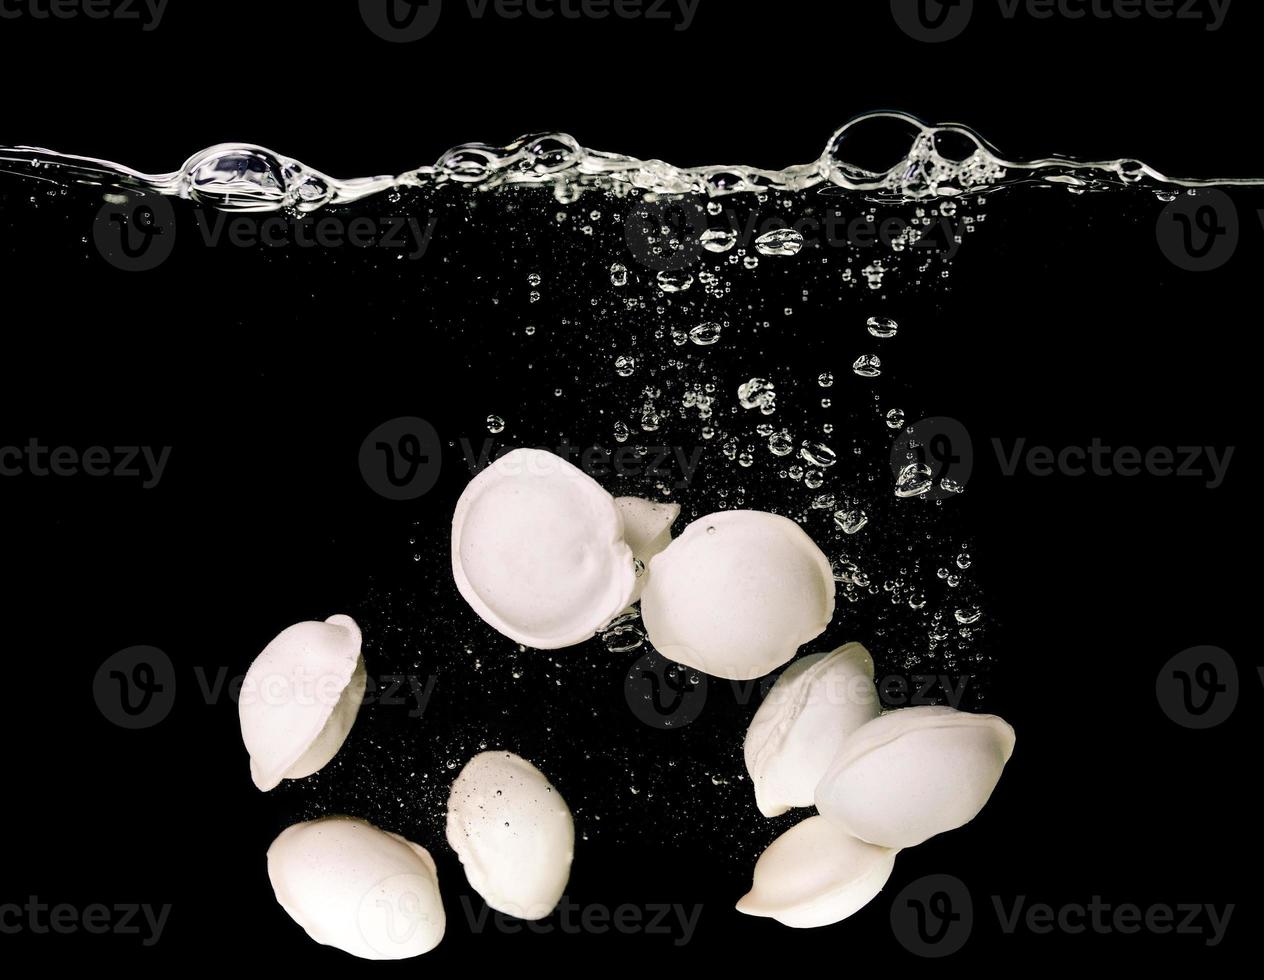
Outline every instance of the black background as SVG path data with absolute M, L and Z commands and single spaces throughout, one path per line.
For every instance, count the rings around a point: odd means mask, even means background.
M 478 387 L 407 383 L 417 374 L 475 376 L 485 354 L 451 338 L 357 330 L 361 281 L 337 285 L 340 301 L 312 310 L 293 283 L 259 269 L 135 280 L 66 256 L 80 231 L 8 213 L 3 280 L 7 305 L 0 444 L 137 442 L 191 446 L 157 492 L 93 481 L 4 481 L 0 491 L 8 677 L 5 714 L 6 826 L 0 900 L 173 903 L 167 934 L 153 950 L 125 937 L 2 937 L 0 950 L 123 962 L 235 965 L 350 962 L 307 942 L 260 885 L 263 852 L 274 833 L 245 774 L 232 707 L 177 709 L 165 725 L 135 734 L 106 725 L 92 704 L 91 676 L 109 653 L 140 642 L 239 672 L 253 654 L 240 639 L 342 608 L 386 562 L 381 541 L 399 533 L 401 510 L 367 491 L 348 453 L 377 421 L 402 414 L 465 421 L 487 411 Z M 989 467 L 969 490 L 977 553 L 989 556 L 988 604 L 1005 624 L 993 708 L 1019 728 L 1019 752 L 983 817 L 898 865 L 889 893 L 932 871 L 969 879 L 981 905 L 991 893 L 1052 902 L 1237 903 L 1225 945 L 1208 951 L 1197 936 L 1000 935 L 987 911 L 959 962 L 1219 959 L 1249 942 L 1256 897 L 1252 782 L 1260 691 L 1247 632 L 1256 590 L 1252 480 L 1256 227 L 1230 265 L 1209 275 L 1174 274 L 1144 226 L 1122 241 L 1086 233 L 1031 254 L 1022 239 L 992 250 L 988 267 L 962 262 L 960 290 L 993 302 L 946 314 L 909 382 L 980 432 L 1044 443 L 1238 446 L 1226 486 L 1212 493 L 1195 480 L 1003 479 Z M 469 139 L 500 144 L 526 131 L 565 130 L 588 146 L 688 164 L 737 161 L 775 167 L 816 158 L 832 130 L 858 112 L 889 107 L 971 125 L 1011 156 L 1139 157 L 1174 175 L 1258 175 L 1257 143 L 1243 118 L 1255 88 L 1259 10 L 1239 2 L 1218 34 L 1188 23 L 1001 22 L 988 4 L 961 40 L 929 47 L 897 32 L 885 2 L 752 4 L 703 0 L 690 31 L 639 22 L 470 22 L 458 9 L 421 43 L 389 46 L 366 31 L 353 4 L 259 3 L 246 12 L 178 2 L 152 34 L 113 23 L 0 21 L 0 52 L 10 76 L 1 139 L 169 171 L 195 150 L 222 140 L 259 142 L 337 176 L 403 171 Z M 802 934 L 731 913 L 731 887 L 713 885 L 711 857 L 646 833 L 577 861 L 571 890 L 594 902 L 703 902 L 705 923 L 688 948 L 646 936 L 467 936 L 453 907 L 446 943 L 421 964 L 754 969 L 915 963 L 890 935 L 883 899 L 848 924 Z M 1172 654 L 1205 643 L 1229 649 L 1243 673 L 1243 700 L 1232 721 L 1210 732 L 1185 732 L 1162 714 L 1154 695 L 1155 674 Z M 451 479 L 405 514 L 439 541 L 462 481 Z

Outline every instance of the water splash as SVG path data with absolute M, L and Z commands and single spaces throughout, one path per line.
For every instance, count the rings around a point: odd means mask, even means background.
M 903 112 L 882 112 L 860 115 L 835 132 L 819 160 L 775 171 L 744 166 L 676 167 L 660 160 L 645 160 L 587 149 L 567 134 L 527 135 L 503 147 L 472 143 L 449 149 L 436 163 L 397 175 L 338 180 L 263 147 L 245 144 L 219 144 L 192 156 L 179 170 L 164 174 L 148 174 L 108 161 L 25 146 L 0 147 L 0 162 L 11 172 L 54 182 L 109 186 L 171 195 L 223 210 L 257 212 L 294 210 L 305 213 L 396 189 L 456 184 L 484 190 L 510 185 L 550 185 L 560 201 L 574 201 L 589 188 L 660 195 L 726 195 L 821 188 L 857 193 L 873 201 L 941 199 L 1031 182 L 1081 192 L 1137 187 L 1264 186 L 1264 179 L 1181 179 L 1169 177 L 1135 159 L 1091 162 L 1055 157 L 1024 162 L 1007 160 L 978 134 L 958 124 L 931 125 Z

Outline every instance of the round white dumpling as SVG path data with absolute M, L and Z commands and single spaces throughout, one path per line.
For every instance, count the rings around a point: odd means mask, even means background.
M 594 636 L 629 606 L 637 584 L 633 552 L 625 540 L 623 520 L 612 496 L 579 469 L 557 456 L 541 450 L 519 449 L 495 461 L 471 481 L 458 502 L 452 525 L 452 567 L 458 590 L 477 614 L 500 633 L 526 646 L 541 649 L 557 649 L 578 644 Z
M 268 873 L 278 902 L 314 941 L 366 959 L 387 960 L 419 956 L 436 947 L 443 937 L 446 923 L 434 862 L 427 850 L 395 834 L 387 833 L 362 820 L 346 817 L 330 817 L 290 826 L 275 839 L 267 854 Z
M 772 918 L 792 928 L 814 928 L 838 922 L 852 915 L 876 897 L 889 880 L 897 851 L 859 841 L 821 816 L 814 816 L 798 824 L 775 840 L 756 862 L 752 889 L 736 906 L 742 913 Z
M 651 644 L 667 659 L 718 677 L 743 681 L 764 676 L 789 661 L 801 645 L 822 633 L 834 614 L 835 584 L 828 559 L 797 524 L 783 517 L 754 511 L 728 511 L 697 520 L 652 561 L 642 600 L 642 616 Z
M 336 615 L 323 622 L 304 622 L 287 628 L 268 644 L 251 665 L 243 682 L 238 702 L 239 720 L 244 744 L 250 756 L 251 776 L 259 790 L 270 791 L 284 779 L 300 779 L 319 771 L 337 754 L 353 725 L 363 699 L 366 682 L 359 627 L 350 616 Z
M 866 648 L 853 642 L 833 652 L 802 657 L 784 671 L 757 710 L 747 732 L 744 747 L 745 762 L 754 787 L 757 805 L 763 815 L 773 818 L 791 808 L 813 806 L 816 787 L 848 736 L 879 714 L 880 706 L 873 680 L 874 664 Z
M 452 786 L 448 802 L 447 838 L 462 863 L 469 883 L 492 909 L 527 921 L 547 917 L 557 905 L 568 883 L 573 854 L 574 832 L 572 814 L 562 796 L 532 764 L 509 752 L 488 752 L 477 755 L 464 767 Z
M 671 542 L 671 528 L 681 513 L 681 505 L 661 503 L 633 497 L 619 497 L 615 501 L 624 522 L 625 538 L 641 571 L 631 601 L 636 602 L 640 597 L 647 578 L 646 574 L 653 558 L 666 549 Z
M 1016 744 L 1013 728 L 998 716 L 965 713 L 948 707 L 926 706 L 901 709 L 884 714 L 851 733 L 816 789 L 815 800 L 820 813 L 850 833 L 873 844 L 895 848 L 913 847 L 936 835 L 963 826 L 979 813 L 995 788 Z

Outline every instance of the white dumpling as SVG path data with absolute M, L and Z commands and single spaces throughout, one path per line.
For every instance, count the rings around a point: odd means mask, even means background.
M 874 664 L 867 650 L 856 642 L 831 653 L 806 656 L 792 663 L 778 679 L 754 715 L 744 743 L 745 762 L 754 787 L 757 805 L 763 815 L 773 818 L 791 808 L 813 806 L 815 789 L 849 734 L 877 716 L 880 706 L 873 680 Z
M 948 707 L 924 706 L 891 711 L 869 722 L 850 735 L 819 784 L 814 798 L 820 813 L 850 833 L 870 843 L 895 848 L 913 847 L 936 835 L 963 826 L 981 811 L 997 784 L 1016 743 L 1013 728 L 999 717 L 962 712 Z
M 639 601 L 647 576 L 647 572 L 653 558 L 667 548 L 671 541 L 671 528 L 681 513 L 681 505 L 661 503 L 633 497 L 620 497 L 615 500 L 624 522 L 625 537 L 641 570 L 631 602 Z
M 250 756 L 251 776 L 259 790 L 270 791 L 284 779 L 304 778 L 320 770 L 337 754 L 353 725 L 363 699 L 366 682 L 359 627 L 350 616 L 336 615 L 323 622 L 304 622 L 287 628 L 268 644 L 251 665 L 244 679 L 238 703 L 239 720 L 244 744 Z
M 642 600 L 642 616 L 651 643 L 665 658 L 714 676 L 744 681 L 764 676 L 789 661 L 800 646 L 821 634 L 833 617 L 836 584 L 826 557 L 797 524 L 783 517 L 754 511 L 728 511 L 705 517 L 691 524 L 652 562 Z
M 567 886 L 573 856 L 574 830 L 572 815 L 564 799 L 543 774 L 527 761 L 509 752 L 488 752 L 477 755 L 465 766 L 453 784 L 448 801 L 447 838 L 463 864 L 470 885 L 492 909 L 525 920 L 538 920 L 551 914 Z
M 859 841 L 821 816 L 814 816 L 798 824 L 775 840 L 756 862 L 752 889 L 736 906 L 742 913 L 771 918 L 793 928 L 814 928 L 838 922 L 852 915 L 876 897 L 889 880 L 897 851 Z
M 557 456 L 541 450 L 519 449 L 494 462 L 472 480 L 457 503 L 452 530 L 452 568 L 458 591 L 477 614 L 500 633 L 526 646 L 541 649 L 557 649 L 578 644 L 594 636 L 629 606 L 637 584 L 633 554 L 625 539 L 623 520 L 612 496 L 579 469 Z
M 331 817 L 290 826 L 275 839 L 267 854 L 268 873 L 278 902 L 314 941 L 366 959 L 387 960 L 419 956 L 436 947 L 443 937 L 446 923 L 434 862 L 427 850 L 395 834 L 385 832 L 362 820 L 346 817 Z

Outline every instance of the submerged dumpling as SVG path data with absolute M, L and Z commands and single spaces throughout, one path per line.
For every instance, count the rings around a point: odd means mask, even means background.
M 260 790 L 270 791 L 284 779 L 304 778 L 320 770 L 337 754 L 353 725 L 367 687 L 359 627 L 350 616 L 336 615 L 323 622 L 305 622 L 289 627 L 272 640 L 251 665 L 244 679 L 238 703 L 239 720 L 244 743 L 249 753 L 252 779 Z
M 331 817 L 290 826 L 276 838 L 267 853 L 268 874 L 278 902 L 313 940 L 362 958 L 381 960 L 409 958 L 428 952 L 441 942 L 446 924 L 434 863 L 427 850 L 395 834 L 385 832 L 362 820 L 348 817 Z
M 652 645 L 667 659 L 718 677 L 745 681 L 763 676 L 790 661 L 799 647 L 823 632 L 834 614 L 835 584 L 829 561 L 803 530 L 791 520 L 771 514 L 751 511 L 728 511 L 705 517 L 688 526 L 652 563 L 642 599 L 642 616 Z
M 541 450 L 519 449 L 492 463 L 469 484 L 457 504 L 452 529 L 452 567 L 458 590 L 477 614 L 503 635 L 535 649 L 556 649 L 578 644 L 594 636 L 629 606 L 637 586 L 633 552 L 625 538 L 623 519 L 613 497 L 581 470 L 557 456 Z
M 1013 728 L 998 716 L 966 713 L 947 707 L 927 706 L 899 709 L 879 716 L 850 735 L 819 784 L 814 797 L 820 813 L 862 840 L 892 848 L 913 847 L 938 834 L 958 828 L 973 819 L 988 801 L 1015 746 Z
M 835 923 L 852 915 L 878 895 L 892 873 L 896 851 L 859 841 L 823 817 L 814 816 L 798 824 L 775 840 L 757 860 L 751 891 L 737 903 L 737 909 L 746 914 L 773 918 L 793 928 L 812 928 Z
M 880 706 L 873 680 L 874 664 L 866 648 L 853 642 L 833 652 L 808 656 L 795 661 L 778 679 L 755 714 L 748 730 L 744 746 L 745 762 L 754 787 L 757 806 L 765 816 L 774 817 L 792 808 L 812 806 L 817 785 L 849 735 L 879 714 Z
M 474 757 L 461 771 L 450 790 L 447 819 L 447 838 L 463 864 L 468 881 L 490 908 L 527 921 L 544 918 L 554 910 L 568 883 L 573 854 L 574 832 L 572 815 L 564 799 L 541 772 L 525 760 L 509 752 L 485 752 Z

